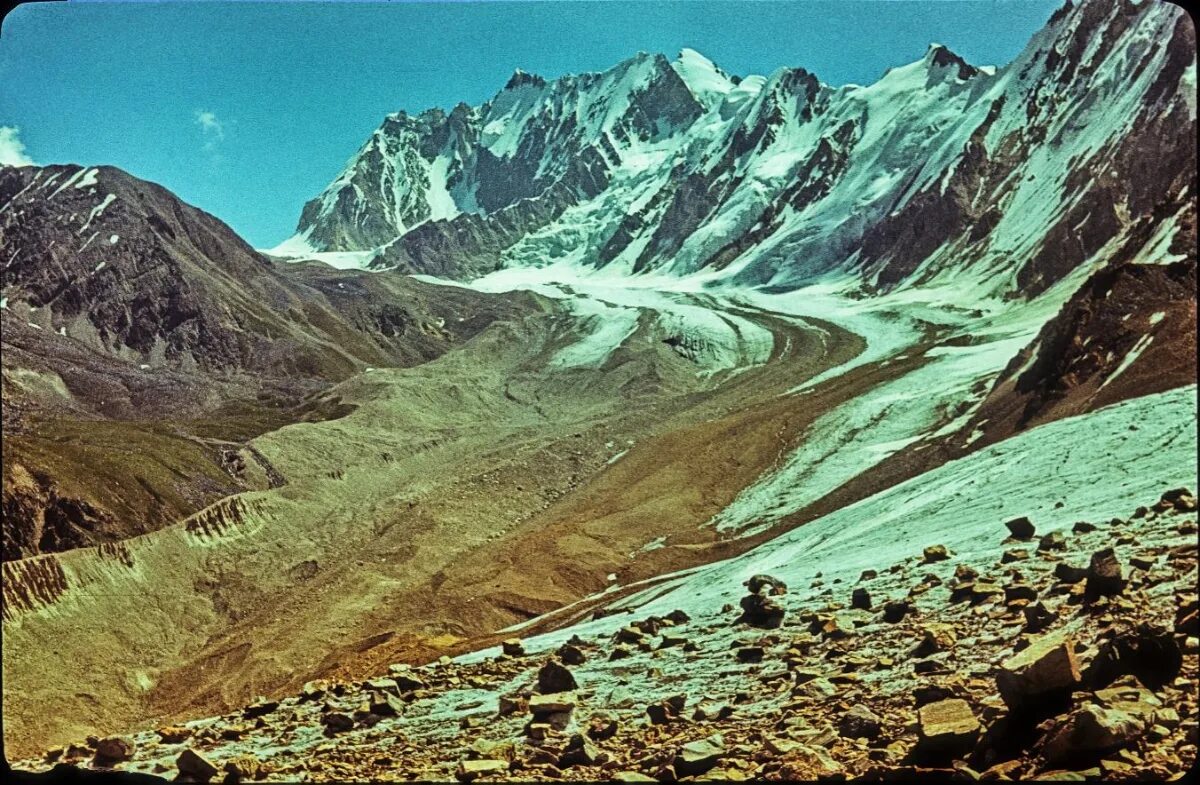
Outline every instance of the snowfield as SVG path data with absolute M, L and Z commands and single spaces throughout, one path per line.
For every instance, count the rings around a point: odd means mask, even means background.
M 1195 485 L 1197 474 L 1197 387 L 1193 385 L 1116 404 L 1094 412 L 1049 423 L 973 453 L 790 531 L 738 557 L 649 582 L 654 585 L 613 605 L 636 608 L 639 614 L 665 614 L 680 607 L 694 617 L 705 617 L 744 594 L 741 583 L 754 574 L 766 573 L 785 581 L 793 592 L 801 592 L 819 572 L 827 583 L 852 584 L 863 570 L 888 565 L 921 553 L 926 546 L 940 544 L 975 562 L 995 560 L 1008 545 L 1002 544 L 1003 522 L 1028 515 L 1041 534 L 1068 529 L 1076 521 L 1100 522 L 1129 514 L 1136 501 L 1151 503 L 1168 487 Z M 576 634 L 598 635 L 627 623 L 624 613 L 554 631 L 528 640 L 530 650 L 550 649 Z M 464 655 L 465 662 L 496 655 L 495 648 Z

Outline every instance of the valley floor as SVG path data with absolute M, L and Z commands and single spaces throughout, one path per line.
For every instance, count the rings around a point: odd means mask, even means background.
M 494 718 L 498 696 L 520 688 L 544 656 L 490 660 L 501 637 L 542 634 L 525 645 L 543 654 L 577 634 L 586 641 L 577 724 L 593 711 L 616 711 L 624 734 L 597 742 L 621 768 L 657 775 L 678 744 L 720 730 L 728 734 L 721 772 L 750 774 L 759 765 L 737 746 L 762 741 L 749 735 L 797 713 L 820 734 L 854 698 L 903 723 L 900 697 L 868 688 L 876 668 L 859 662 L 865 683 L 844 678 L 814 704 L 785 708 L 795 674 L 768 678 L 766 665 L 737 663 L 730 647 L 754 631 L 730 626 L 743 580 L 765 571 L 789 583 L 788 620 L 850 598 L 818 593 L 820 586 L 850 586 L 866 568 L 884 575 L 869 589 L 890 595 L 915 579 L 910 563 L 926 545 L 945 544 L 982 572 L 995 572 L 1004 520 L 1028 514 L 1043 532 L 1124 515 L 1171 487 L 1195 484 L 1196 387 L 1133 400 L 1040 427 L 946 463 L 941 440 L 962 427 L 993 379 L 1062 301 L 1051 296 L 1023 307 L 955 311 L 937 298 L 851 301 L 831 286 L 787 295 L 613 286 L 548 270 L 476 282 L 483 290 L 531 289 L 545 298 L 546 311 L 500 322 L 439 359 L 409 369 L 370 369 L 329 390 L 319 401 L 349 412 L 338 419 L 285 426 L 250 442 L 287 484 L 230 498 L 170 528 L 126 541 L 120 549 L 84 549 L 5 564 L 5 748 L 25 757 L 94 735 L 140 731 L 134 769 L 172 768 L 179 746 L 153 744 L 149 728 L 240 708 L 260 694 L 282 699 L 318 677 L 346 685 L 331 705 L 288 699 L 260 727 L 225 732 L 232 720 L 190 722 L 198 752 L 219 761 L 249 752 L 286 780 L 303 771 L 311 778 L 451 776 L 462 758 L 504 758 L 514 778 L 557 771 L 570 733 L 505 753 L 466 749 L 478 741 L 519 740 L 524 717 Z M 419 670 L 423 688 L 407 692 L 397 715 L 354 712 L 365 697 L 360 679 L 449 654 L 465 658 Z M 691 617 L 679 646 L 646 643 L 610 665 L 611 636 L 631 619 L 678 610 Z M 738 707 L 728 718 L 644 726 L 646 703 L 686 692 L 688 718 L 702 695 Z M 1167 513 L 1134 523 L 1139 537 L 1119 548 L 1122 559 L 1177 547 L 1180 520 Z M 994 606 L 1001 639 L 961 645 L 963 663 L 992 661 L 1017 645 L 1019 613 Z M 1195 572 L 1192 561 L 1160 561 L 1174 571 L 1123 615 L 1156 619 L 1174 608 L 1160 594 Z M 900 670 L 913 631 L 860 616 L 863 634 Z M 897 763 L 908 751 L 846 750 L 831 746 L 836 765 L 861 774 L 867 761 Z M 979 616 L 929 606 L 920 613 L 959 626 L 959 639 L 977 638 Z M 326 740 L 318 715 L 345 711 L 353 729 Z M 789 624 L 765 645 L 764 664 L 794 644 Z M 820 635 L 802 668 L 841 658 Z M 1047 583 L 1052 560 L 1036 555 L 1027 581 Z M 1068 538 L 1077 558 L 1104 537 Z M 602 763 L 569 776 L 606 776 L 619 769 Z M 891 725 L 881 750 L 912 735 Z M 1195 680 L 1194 655 L 1182 674 Z

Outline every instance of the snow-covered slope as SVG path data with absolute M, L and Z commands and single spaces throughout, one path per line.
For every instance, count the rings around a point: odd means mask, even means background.
M 924 547 L 940 543 L 959 555 L 981 562 L 996 560 L 1008 545 L 993 534 L 1000 522 L 1020 516 L 1032 517 L 1040 534 L 1068 529 L 1075 521 L 1102 521 L 1128 514 L 1131 500 L 1155 498 L 1159 488 L 1196 481 L 1196 386 L 1190 385 L 1044 425 L 952 462 L 777 537 L 737 557 L 676 575 L 652 579 L 646 589 L 610 604 L 661 615 L 681 607 L 694 616 L 706 616 L 723 604 L 737 601 L 741 584 L 755 574 L 769 574 L 794 587 L 805 587 L 819 574 L 828 583 L 853 584 L 862 571 L 921 554 Z M 531 641 L 533 649 L 550 648 L 573 636 L 612 630 L 628 622 L 624 614 L 559 629 Z M 496 652 L 490 648 L 467 656 L 468 660 L 480 659 Z
M 730 77 L 696 51 L 684 50 L 675 61 L 642 53 L 605 72 L 548 80 L 518 71 L 501 92 L 480 107 L 390 116 L 324 194 L 305 206 L 296 237 L 316 251 L 379 251 L 369 264 L 466 279 L 504 266 L 537 266 L 563 261 L 629 275 L 657 268 L 678 276 L 711 270 L 745 283 L 796 287 L 830 270 L 853 271 L 867 288 L 884 289 L 948 278 L 977 292 L 1039 294 L 1081 264 L 1171 260 L 1194 238 L 1195 33 L 1186 13 L 1169 3 L 1124 1 L 1065 4 L 1013 62 L 999 69 L 971 66 L 942 45 L 931 45 L 922 60 L 891 69 L 872 85 L 831 87 L 802 68 L 781 68 L 768 76 Z

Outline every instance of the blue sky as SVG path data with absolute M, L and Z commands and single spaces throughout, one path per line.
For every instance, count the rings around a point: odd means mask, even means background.
M 17 126 L 28 156 L 38 163 L 112 164 L 157 182 L 229 223 L 256 247 L 269 247 L 291 235 L 304 202 L 321 191 L 388 112 L 485 101 L 501 87 L 516 66 L 548 77 L 606 68 L 640 50 L 675 55 L 682 46 L 698 49 L 731 74 L 768 73 L 781 65 L 803 66 L 829 84 L 871 83 L 887 68 L 919 59 L 931 41 L 943 43 L 973 63 L 1002 65 L 1012 59 L 1061 2 L 1057 0 L 840 0 L 795 2 L 562 2 L 402 3 L 103 2 L 29 3 L 6 16 L 0 36 L 0 127 Z M 14 141 L 0 128 L 0 145 Z

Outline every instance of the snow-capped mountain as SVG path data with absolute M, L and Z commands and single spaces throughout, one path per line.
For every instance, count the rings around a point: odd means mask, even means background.
M 974 66 L 939 44 L 870 85 L 829 86 L 801 67 L 739 78 L 697 53 L 639 54 L 602 73 L 546 79 L 520 70 L 484 105 L 388 116 L 324 193 L 305 206 L 297 234 L 266 255 L 165 189 L 108 166 L 0 167 L 0 391 L 4 446 L 0 559 L 7 751 L 35 769 L 83 762 L 194 780 L 300 779 L 603 778 L 631 781 L 842 778 L 1072 776 L 1026 744 L 1050 726 L 1004 701 L 1005 661 L 1043 650 L 1030 635 L 1087 632 L 1063 652 L 1096 663 L 1117 626 L 1175 625 L 1147 650 L 1188 649 L 1187 665 L 1117 754 L 1103 741 L 1086 777 L 1164 778 L 1193 764 L 1197 688 L 1195 548 L 1196 379 L 1195 31 L 1181 10 L 1161 2 L 1065 5 L 1008 66 Z M 719 730 L 734 763 L 704 776 L 663 751 Z M 921 694 L 968 708 L 970 734 L 927 733 Z M 579 709 L 549 710 L 539 673 L 576 668 Z M 971 735 L 935 769 L 913 768 L 930 736 Z M 1091 603 L 1082 566 L 1109 585 L 1119 556 L 1129 591 Z M 872 706 L 882 714 L 874 740 L 840 729 Z M 1044 702 L 1099 700 L 1090 682 Z M 955 629 L 927 658 L 912 647 Z
M 832 270 L 855 271 L 869 288 L 888 288 L 948 276 L 986 292 L 1038 294 L 1084 262 L 1175 259 L 1194 235 L 1195 32 L 1183 10 L 1165 3 L 1066 3 L 1007 67 L 975 67 L 936 43 L 915 63 L 891 69 L 872 85 L 830 87 L 802 68 L 782 68 L 768 76 L 731 77 L 698 53 L 687 49 L 674 61 L 642 53 L 605 72 L 547 80 L 518 70 L 501 92 L 481 106 L 390 115 L 323 194 L 306 205 L 296 235 L 280 251 L 369 251 L 370 265 L 463 278 L 507 266 L 540 266 L 561 260 L 629 275 L 656 269 L 676 275 L 715 270 L 746 283 L 792 286 Z
M 563 185 L 573 196 L 592 197 L 604 189 L 612 169 L 639 150 L 678 136 L 703 114 L 704 108 L 666 58 L 641 53 L 603 73 L 569 76 L 550 82 L 517 69 L 503 90 L 480 108 L 460 104 L 449 114 L 435 108 L 413 117 L 401 111 L 388 117 L 323 195 L 305 205 L 300 228 L 301 237 L 320 250 L 358 250 L 387 243 L 426 220 L 449 220 L 462 213 L 492 214 Z

